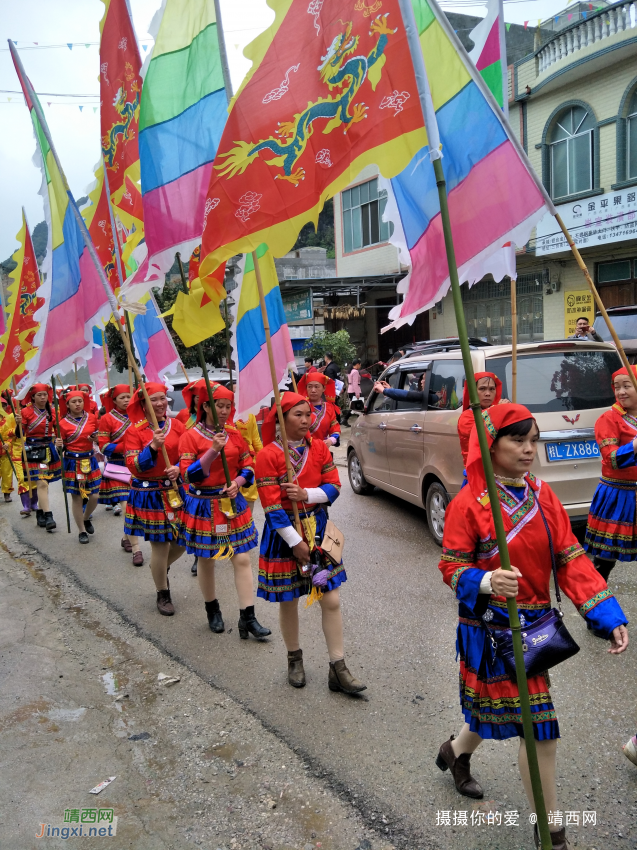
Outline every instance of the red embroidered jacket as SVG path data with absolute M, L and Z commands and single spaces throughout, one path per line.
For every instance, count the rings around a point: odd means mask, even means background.
M 98 426 L 99 428 L 98 439 L 99 447 L 107 456 L 112 454 L 123 455 L 125 450 L 124 445 L 125 435 L 131 424 L 127 414 L 114 410 L 104 414 L 99 420 Z
M 207 487 L 222 487 L 227 484 L 220 454 L 212 463 L 209 474 L 205 479 L 198 461 L 211 447 L 214 434 L 200 422 L 184 432 L 179 441 L 180 469 L 184 480 Z M 252 458 L 248 446 L 236 427 L 226 424 L 225 429 L 229 437 L 224 448 L 231 480 L 242 475 L 246 480 L 246 484 L 251 484 L 254 474 Z
M 636 460 L 632 442 L 637 435 L 637 419 L 632 417 L 618 404 L 614 404 L 612 408 L 601 415 L 595 424 L 595 435 L 602 457 L 602 476 L 615 479 L 637 481 L 637 471 Z
M 613 595 L 586 555 L 572 532 L 569 519 L 562 505 L 547 484 L 527 472 L 525 492 L 520 502 L 499 486 L 500 497 L 511 562 L 521 573 L 517 603 L 519 608 L 549 608 L 552 571 L 547 532 L 537 506 L 539 499 L 552 535 L 560 587 L 577 607 L 581 615 L 587 617 L 599 630 L 608 631 L 627 621 Z M 464 615 L 471 615 L 478 601 L 480 583 L 485 571 L 493 571 L 501 566 L 491 511 L 484 508 L 471 491 L 470 487 L 464 487 L 452 501 L 446 513 L 443 541 L 443 554 L 439 564 L 445 583 L 449 585 L 463 607 L 468 608 Z M 504 597 L 490 596 L 489 603 L 500 607 L 507 607 Z
M 333 403 L 323 399 L 322 405 L 320 409 L 311 404 L 312 413 L 316 416 L 309 430 L 310 437 L 323 441 L 333 435 L 339 437 L 341 433 L 341 427 L 337 419 L 337 407 Z
M 90 452 L 93 448 L 93 440 L 92 435 L 98 431 L 98 427 L 97 420 L 94 414 L 84 412 L 81 418 L 77 419 L 71 418 L 67 415 L 60 420 L 60 435 L 64 442 L 66 451 L 83 452 Z
M 39 410 L 30 405 L 23 408 L 21 412 L 23 432 L 26 438 L 35 438 L 42 439 L 44 438 L 55 439 L 55 411 L 51 411 L 51 420 L 48 419 L 46 410 Z
M 144 422 L 138 427 L 134 424 L 129 427 L 124 438 L 124 447 L 126 458 L 126 464 L 134 478 L 152 480 L 157 480 L 165 477 L 166 464 L 161 450 L 155 453 L 150 447 L 153 436 L 153 432 L 148 423 Z M 184 431 L 184 425 L 175 419 L 167 419 L 162 427 L 166 435 L 165 446 L 171 465 L 178 465 L 179 459 L 179 440 Z

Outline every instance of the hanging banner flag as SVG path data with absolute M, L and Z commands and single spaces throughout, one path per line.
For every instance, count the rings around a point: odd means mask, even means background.
M 40 278 L 36 257 L 24 210 L 22 210 L 22 226 L 16 238 L 20 244 L 18 250 L 11 256 L 17 267 L 9 276 L 13 283 L 9 283 L 7 309 L 9 318 L 7 327 L 0 339 L 2 354 L 0 361 L 0 392 L 10 386 L 12 377 L 22 371 L 25 365 L 36 353 L 32 342 L 39 325 L 34 318 L 34 313 L 44 305 L 44 300 L 38 297 Z
M 149 29 L 156 42 L 144 65 L 144 86 L 140 118 L 140 160 L 146 242 L 148 246 L 148 275 L 162 275 L 171 268 L 177 250 L 186 256 L 200 243 L 206 207 L 206 193 L 218 144 L 227 116 L 227 99 L 225 94 L 214 4 L 213 0 L 164 0 Z
M 500 268 L 504 260 L 501 250 L 507 242 L 521 246 L 526 243 L 533 228 L 547 211 L 555 211 L 552 204 L 492 95 L 434 0 L 413 0 L 442 149 L 442 163 L 447 183 L 449 210 L 460 281 L 472 284 L 491 271 L 490 262 Z M 402 173 L 391 181 L 396 204 L 393 215 L 388 202 L 384 219 L 395 221 L 396 229 L 390 240 L 399 246 L 403 262 L 411 265 L 410 274 L 398 284 L 398 289 L 405 299 L 389 313 L 392 328 L 412 322 L 417 314 L 431 307 L 445 295 L 450 283 L 437 190 L 428 147 L 423 147 Z
M 36 103 L 41 115 L 41 107 L 29 79 L 21 75 L 15 47 L 9 44 L 12 57 L 34 128 L 43 178 L 41 191 L 48 230 L 47 250 L 41 271 L 45 282 L 39 291 L 46 303 L 36 316 L 41 325 L 32 343 L 39 348 L 32 363 L 31 374 L 34 380 L 41 376 L 46 381 L 55 373 L 64 374 L 72 369 L 74 362 L 90 359 L 92 348 L 92 326 L 109 316 L 111 311 L 99 276 L 91 259 L 75 216 L 77 206 L 71 192 L 66 190 L 64 180 L 60 172 L 35 109 Z
M 275 22 L 244 51 L 253 64 L 233 102 L 214 165 L 204 212 L 202 278 L 213 272 L 220 263 L 237 253 L 250 252 L 265 242 L 276 257 L 290 250 L 304 224 L 316 221 L 325 201 L 354 180 L 367 164 L 376 164 L 387 178 L 400 173 L 427 140 L 399 0 L 382 0 L 382 13 L 370 19 L 368 6 L 357 3 L 354 7 L 339 0 L 309 3 L 274 0 Z
M 126 0 L 103 0 L 105 9 L 100 25 L 100 82 L 102 153 L 108 172 L 108 183 L 113 203 L 117 208 L 126 189 L 125 179 L 127 175 L 135 185 L 140 180 L 138 139 L 139 133 L 139 118 L 142 84 L 141 73 L 141 60 L 131 18 Z
M 272 381 L 256 276 L 252 254 L 247 254 L 240 260 L 239 286 L 233 292 L 234 304 L 230 310 L 233 317 L 232 358 L 238 369 L 238 373 L 235 396 L 236 418 L 246 420 L 249 413 L 257 413 L 263 405 L 269 405 L 272 394 Z M 277 379 L 281 385 L 287 382 L 290 368 L 295 368 L 294 356 L 273 257 L 265 245 L 260 245 L 257 252 L 265 298 Z
M 224 287 L 225 271 L 225 262 L 220 266 L 205 280 L 201 280 L 199 274 L 200 246 L 197 246 L 189 261 L 189 295 L 179 291 L 173 310 L 173 328 L 187 348 L 207 339 L 225 328 L 225 321 L 221 315 L 219 305 L 221 300 L 227 298 Z
M 93 385 L 96 396 L 99 396 L 102 390 L 108 385 L 102 340 L 103 329 L 95 325 L 92 329 L 92 353 L 91 357 L 87 362 L 87 366 Z
M 153 294 L 149 291 L 140 302 L 146 306 L 145 314 L 131 315 L 131 321 L 133 329 L 133 339 L 136 351 L 147 380 L 154 382 L 163 382 L 166 374 L 175 373 L 181 361 L 180 357 L 169 331 L 162 319 Z
M 469 37 L 475 45 L 469 55 L 499 106 L 503 108 L 505 114 L 508 118 L 508 88 L 503 0 L 488 0 L 487 13 L 484 19 L 470 32 Z
M 107 194 L 102 166 L 98 166 L 95 173 L 95 181 L 88 190 L 88 196 L 91 203 L 82 209 L 82 215 L 86 223 L 90 235 L 111 287 L 115 293 L 119 285 L 114 252 L 114 242 L 110 219 Z

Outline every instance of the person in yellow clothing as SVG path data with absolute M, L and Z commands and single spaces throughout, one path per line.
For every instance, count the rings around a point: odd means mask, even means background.
M 255 415 L 251 413 L 248 417 L 247 421 L 240 420 L 236 420 L 235 424 L 247 444 L 254 462 L 257 454 L 263 449 L 263 444 L 259 433 L 258 426 Z M 251 513 L 253 512 L 254 505 L 258 498 L 256 478 L 251 485 L 241 488 L 241 492 L 248 503 Z
M 29 490 L 25 483 L 24 478 L 22 459 L 22 442 L 18 437 L 15 419 L 5 393 L 1 397 L 0 414 L 0 473 L 1 487 L 5 502 L 12 502 L 11 494 L 13 490 L 13 476 L 15 468 L 18 485 L 18 490 L 23 506 L 21 514 L 25 516 L 30 515 L 31 508 Z

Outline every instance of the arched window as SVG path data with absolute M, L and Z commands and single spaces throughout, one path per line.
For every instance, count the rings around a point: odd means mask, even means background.
M 593 189 L 593 161 L 595 118 L 591 110 L 578 105 L 568 108 L 555 120 L 549 136 L 551 183 L 551 196 L 556 199 Z
M 637 178 L 637 91 L 635 91 L 630 99 L 628 108 L 626 121 L 627 143 L 627 179 L 632 179 Z

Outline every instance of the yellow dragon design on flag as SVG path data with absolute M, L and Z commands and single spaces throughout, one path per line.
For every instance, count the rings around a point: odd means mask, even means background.
M 306 149 L 308 140 L 313 132 L 313 122 L 326 118 L 327 123 L 322 132 L 327 135 L 343 124 L 345 133 L 366 117 L 367 107 L 364 102 L 351 104 L 367 77 L 374 91 L 380 80 L 386 57 L 384 53 L 389 37 L 399 30 L 389 28 L 387 23 L 388 13 L 377 17 L 371 22 L 370 33 L 378 36 L 377 42 L 368 55 L 352 55 L 359 45 L 359 35 L 352 35 L 353 22 L 345 24 L 346 30 L 335 36 L 318 69 L 321 80 L 331 91 L 342 86 L 347 86 L 337 95 L 318 99 L 290 121 L 279 122 L 276 135 L 257 143 L 240 141 L 228 152 L 218 154 L 217 159 L 226 161 L 214 166 L 224 176 L 230 178 L 245 171 L 263 149 L 276 155 L 265 163 L 271 166 L 282 166 L 283 172 L 274 176 L 298 186 L 305 176 L 305 169 L 297 164 Z

